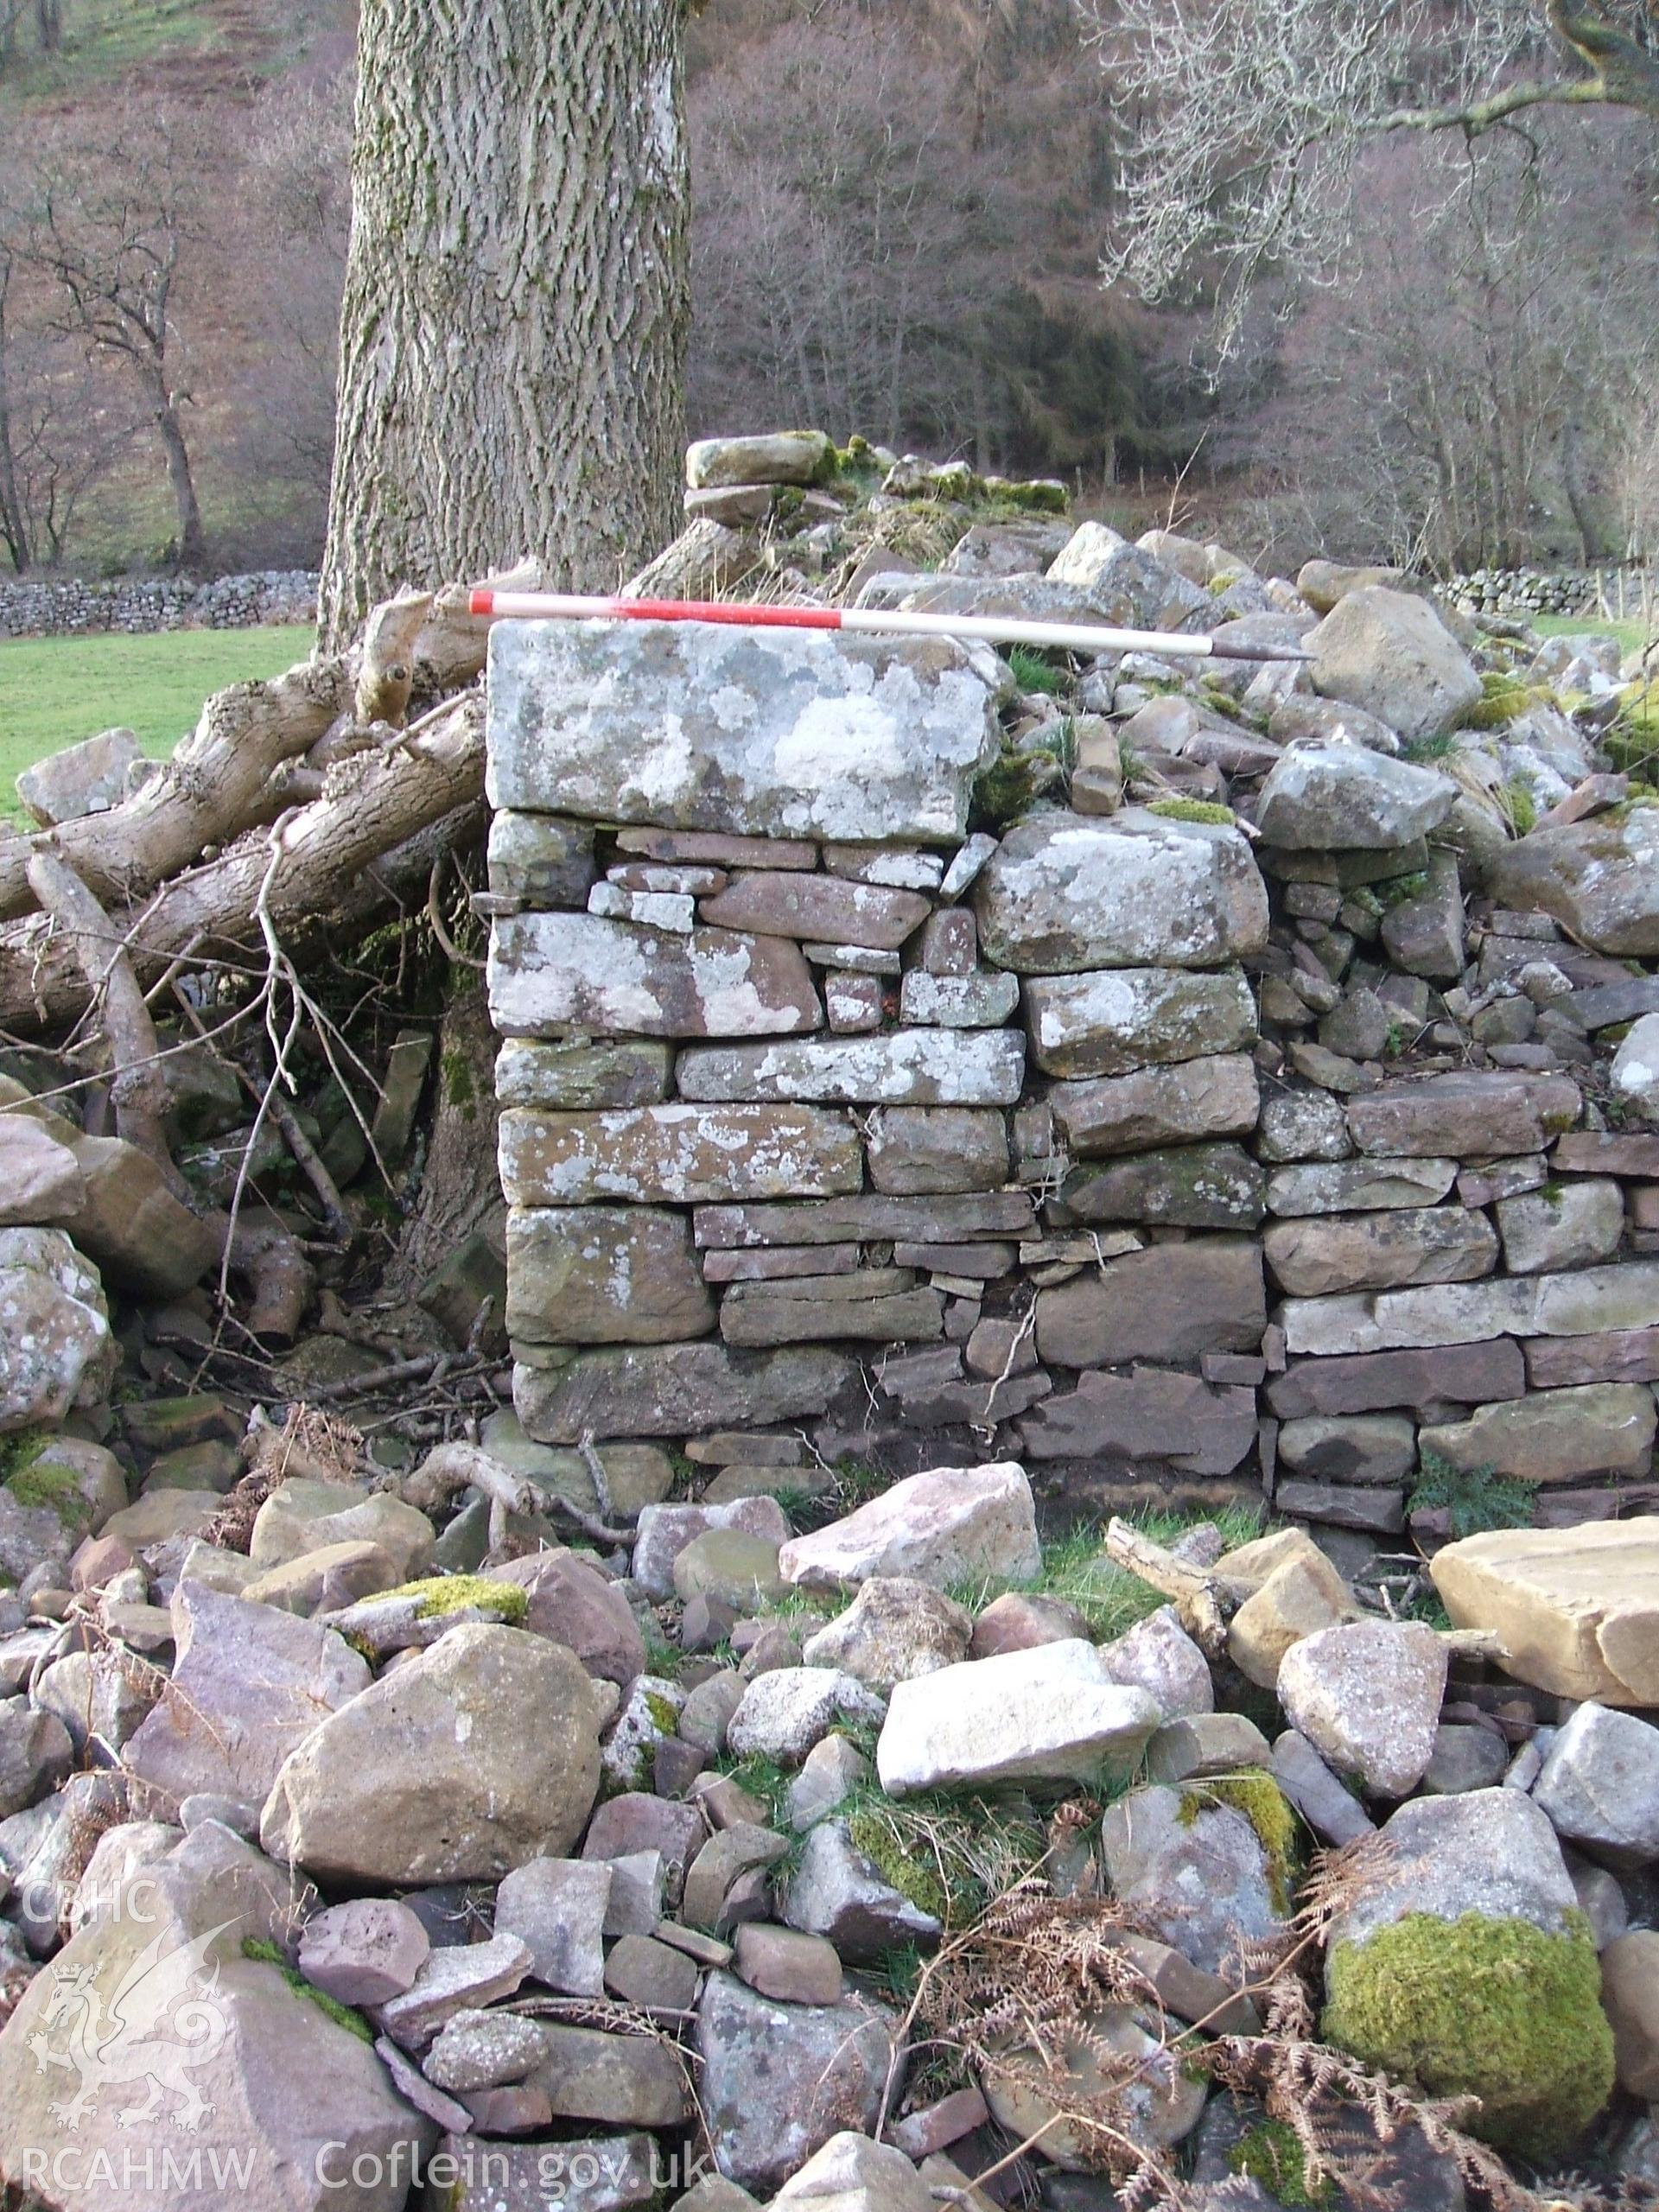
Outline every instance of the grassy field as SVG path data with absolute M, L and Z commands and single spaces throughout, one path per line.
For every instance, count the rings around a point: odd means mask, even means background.
M 309 653 L 313 632 L 302 626 L 249 629 L 182 631 L 138 635 L 0 641 L 0 812 L 16 814 L 13 786 L 17 774 L 41 757 L 113 726 L 130 727 L 152 757 L 165 758 L 194 724 L 206 696 L 235 681 L 274 676 Z
M 1589 632 L 1616 635 L 1619 639 L 1622 652 L 1627 653 L 1639 650 L 1647 641 L 1647 628 L 1640 620 L 1611 621 L 1595 621 L 1584 617 L 1563 617 L 1538 615 L 1531 618 L 1531 626 L 1544 636 Z

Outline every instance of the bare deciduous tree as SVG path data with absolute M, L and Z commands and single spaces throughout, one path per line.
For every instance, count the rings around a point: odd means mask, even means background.
M 1389 556 L 1446 570 L 1548 559 L 1585 563 L 1619 555 L 1639 496 L 1639 417 L 1659 372 L 1651 306 L 1658 270 L 1653 238 L 1621 180 L 1641 154 L 1636 126 L 1619 130 L 1611 115 L 1593 135 L 1556 129 L 1530 149 L 1510 138 L 1473 168 L 1448 144 L 1395 143 L 1370 154 L 1339 286 L 1313 292 L 1274 340 L 1255 400 L 1222 442 L 1229 461 L 1243 461 L 1287 494 L 1301 515 L 1284 549 L 1294 558 L 1315 549 L 1349 557 Z
M 37 565 L 58 563 L 83 501 L 106 481 L 118 461 L 132 448 L 140 426 L 115 380 L 87 361 L 82 350 L 43 327 L 38 292 L 0 237 L 0 547 L 18 575 Z
M 176 516 L 176 556 L 182 568 L 198 571 L 205 563 L 204 531 L 182 411 L 190 397 L 182 380 L 179 298 L 187 263 L 204 236 L 204 169 L 199 123 L 162 104 L 148 102 L 66 122 L 44 137 L 29 174 L 15 182 L 9 234 L 15 257 L 49 287 L 45 327 L 79 343 L 94 365 L 118 366 L 140 392 L 162 451 Z
M 1325 272 L 1344 235 L 1360 154 L 1381 135 L 1446 131 L 1472 141 L 1540 107 L 1620 106 L 1659 118 L 1659 17 L 1643 0 L 1084 0 L 1125 129 L 1120 219 L 1103 272 L 1154 300 L 1170 300 L 1196 284 L 1219 295 L 1226 337 L 1236 340 L 1251 287 L 1269 265 Z

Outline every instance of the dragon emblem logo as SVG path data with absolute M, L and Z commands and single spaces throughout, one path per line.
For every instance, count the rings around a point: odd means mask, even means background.
M 213 2110 L 189 2076 L 213 2062 L 229 2035 L 226 2014 L 216 1996 L 219 1968 L 209 1960 L 216 1939 L 238 1923 L 227 1922 L 187 1943 L 173 1942 L 158 1932 L 126 1968 L 106 2005 L 92 1964 L 48 1970 L 55 1975 L 38 2028 L 27 2041 L 41 2074 L 58 2069 L 78 2076 L 78 2086 L 48 2109 L 72 2134 L 106 2091 L 148 2089 L 143 2102 L 130 2102 L 116 2114 L 118 2126 L 127 2129 L 157 2117 L 170 2097 L 177 2101 L 165 2114 L 174 2126 L 194 2133 Z

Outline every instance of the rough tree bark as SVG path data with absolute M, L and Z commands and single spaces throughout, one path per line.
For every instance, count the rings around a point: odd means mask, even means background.
M 528 553 L 573 588 L 612 588 L 674 535 L 683 435 L 682 381 L 688 309 L 688 161 L 683 120 L 679 0 L 363 0 L 353 162 L 353 221 L 342 315 L 338 430 L 320 615 L 324 645 L 343 644 L 378 598 L 445 575 L 476 574 Z

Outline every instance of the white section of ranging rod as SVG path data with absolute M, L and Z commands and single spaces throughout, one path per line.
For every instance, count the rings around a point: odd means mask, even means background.
M 1172 632 L 1015 618 L 751 603 L 640 600 L 477 589 L 469 597 L 472 613 L 491 620 L 565 619 L 714 623 L 734 626 L 843 631 L 853 634 L 938 637 L 999 645 L 1022 645 L 1086 653 L 1142 652 L 1162 658 L 1226 658 L 1262 661 L 1304 661 L 1313 658 L 1300 646 L 1236 642 L 1201 633 Z

